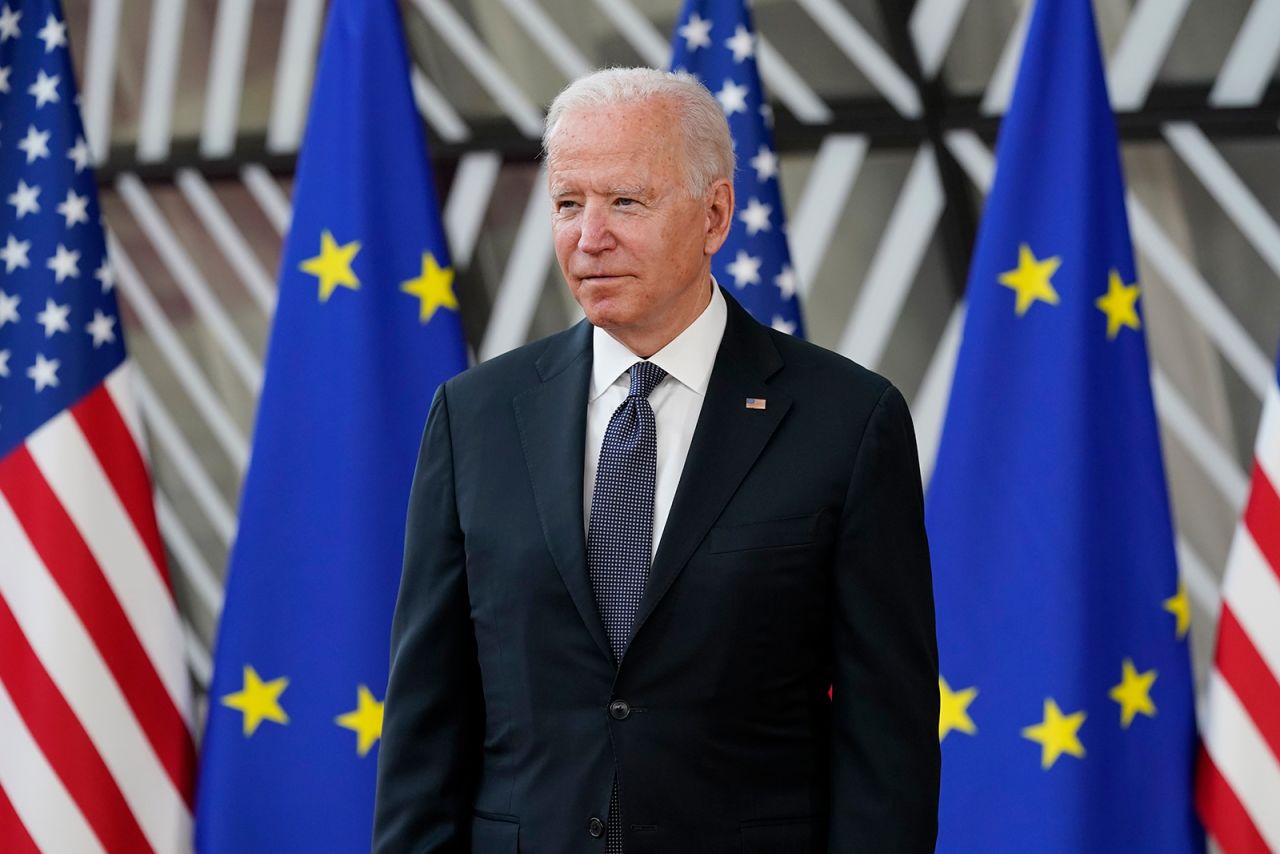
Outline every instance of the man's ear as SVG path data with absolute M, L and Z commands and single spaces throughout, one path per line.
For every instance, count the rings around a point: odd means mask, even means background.
M 724 243 L 731 228 L 734 205 L 734 191 L 732 182 L 723 178 L 715 181 L 709 189 L 706 196 L 706 235 L 704 245 L 704 253 L 708 256 L 714 255 Z

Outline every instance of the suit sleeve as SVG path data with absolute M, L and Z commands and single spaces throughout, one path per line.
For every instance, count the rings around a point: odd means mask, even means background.
M 392 629 L 390 670 L 378 764 L 373 847 L 375 854 L 463 851 L 469 834 L 471 807 L 482 745 L 483 702 L 467 585 L 464 544 L 457 510 L 446 386 L 441 385 L 432 404 L 414 477 L 407 517 L 405 559 Z
M 933 852 L 936 838 L 940 763 L 937 729 L 939 697 L 937 653 L 930 562 L 924 524 L 922 488 L 914 432 L 906 404 L 896 387 L 887 387 L 865 426 L 845 503 L 835 558 L 832 637 L 831 821 L 828 844 L 829 852 Z

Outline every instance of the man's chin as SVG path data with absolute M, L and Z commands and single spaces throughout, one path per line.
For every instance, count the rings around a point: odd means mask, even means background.
M 607 330 L 626 325 L 633 320 L 634 311 L 626 297 L 607 287 L 597 288 L 583 287 L 578 290 L 577 298 L 584 314 L 593 325 Z
M 590 308 L 584 308 L 584 315 L 593 326 L 609 331 L 628 328 L 627 317 L 621 312 L 598 306 L 594 306 Z

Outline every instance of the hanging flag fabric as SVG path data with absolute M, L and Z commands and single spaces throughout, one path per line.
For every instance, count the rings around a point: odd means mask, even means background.
M 1280 388 L 1273 382 L 1266 399 L 1256 441 L 1251 490 L 1228 557 L 1224 578 L 1215 663 L 1208 679 L 1206 713 L 1197 782 L 1197 803 L 1206 827 L 1226 854 L 1257 854 L 1280 851 Z
M 296 175 L 292 225 L 286 241 L 266 369 L 217 644 L 201 768 L 195 837 L 200 852 L 355 851 L 369 848 L 391 622 L 401 566 L 405 510 L 423 424 L 437 384 L 465 367 L 465 347 L 424 137 L 410 88 L 410 71 L 396 0 L 334 0 L 329 9 L 309 119 Z
M 0 851 L 189 851 L 195 762 L 190 686 L 183 656 L 183 634 L 159 535 L 126 352 L 102 227 L 96 186 L 79 113 L 65 21 L 58 0 L 9 1 L 0 6 L 0 337 Z
M 1195 729 L 1187 643 L 1188 599 L 1177 578 L 1169 505 L 1149 382 L 1149 368 L 1115 132 L 1089 1 L 1039 0 L 1033 14 L 1013 100 L 1000 132 L 995 180 L 984 214 L 968 282 L 966 323 L 927 508 L 938 618 L 943 765 L 938 852 L 1200 851 L 1204 843 L 1191 806 Z
M 672 69 L 693 74 L 717 97 L 728 121 L 739 163 L 734 183 L 736 202 L 734 221 L 726 241 L 712 261 L 712 273 L 757 320 L 780 331 L 804 337 L 804 327 L 786 235 L 786 224 L 779 182 L 779 163 L 773 141 L 771 109 L 764 96 L 756 61 L 757 37 L 745 0 L 685 0 L 673 40 Z

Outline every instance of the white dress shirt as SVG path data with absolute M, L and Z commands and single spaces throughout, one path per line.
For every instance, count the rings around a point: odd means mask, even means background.
M 725 299 L 713 279 L 711 300 L 699 317 L 674 339 L 648 359 L 668 373 L 647 398 L 655 414 L 657 461 L 653 521 L 653 550 L 655 554 L 667 520 L 705 397 L 710 376 L 726 325 L 727 309 Z M 584 528 L 588 527 L 598 461 L 605 433 L 613 414 L 626 398 L 630 387 L 629 369 L 640 357 L 599 327 L 593 330 L 593 366 L 587 408 L 584 471 Z

